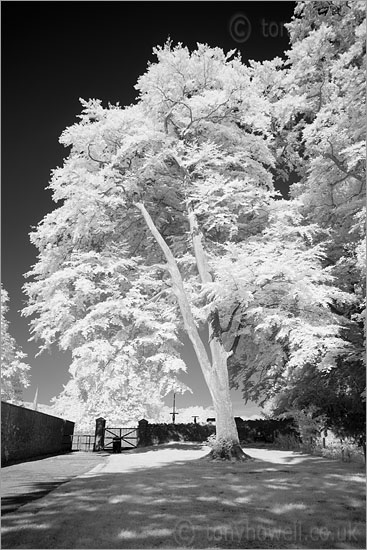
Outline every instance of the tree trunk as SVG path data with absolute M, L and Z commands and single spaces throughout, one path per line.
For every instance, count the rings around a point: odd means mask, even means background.
M 234 418 L 229 385 L 228 367 L 227 362 L 229 354 L 225 349 L 222 342 L 215 333 L 213 325 L 213 321 L 208 323 L 209 333 L 209 344 L 211 352 L 213 370 L 215 375 L 210 385 L 212 389 L 213 403 L 216 415 L 216 437 L 217 443 L 211 453 L 213 458 L 244 460 L 251 458 L 243 452 L 240 446 L 237 427 Z M 188 216 L 191 234 L 197 266 L 201 280 L 203 284 L 214 281 L 213 280 L 202 243 L 202 235 L 198 226 L 196 217 L 190 205 L 188 208 Z
M 228 354 L 221 343 L 213 337 L 213 327 L 209 322 L 209 336 L 212 362 L 209 358 L 207 352 L 199 334 L 183 284 L 182 278 L 175 259 L 170 249 L 155 225 L 150 215 L 142 203 L 137 203 L 136 207 L 140 210 L 148 227 L 164 254 L 167 261 L 167 266 L 171 276 L 174 289 L 183 318 L 185 329 L 192 343 L 212 398 L 216 416 L 216 443 L 209 456 L 214 459 L 245 460 L 251 458 L 243 452 L 240 446 L 237 429 L 234 419 L 230 395 L 227 362 Z M 201 238 L 196 225 L 196 220 L 193 213 L 189 208 L 189 219 L 198 270 L 203 283 L 207 282 L 212 280 L 207 263 L 205 254 L 201 244 Z

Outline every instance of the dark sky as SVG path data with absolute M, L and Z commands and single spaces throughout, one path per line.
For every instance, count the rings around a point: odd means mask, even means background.
M 32 367 L 31 387 L 24 392 L 25 401 L 32 400 L 38 386 L 40 402 L 48 404 L 50 398 L 59 393 L 68 378 L 69 355 L 57 351 L 35 358 L 38 349 L 36 344 L 28 342 L 28 322 L 18 314 L 24 303 L 22 289 L 24 275 L 36 261 L 36 249 L 30 244 L 28 233 L 54 206 L 47 188 L 51 169 L 61 165 L 67 151 L 57 141 L 64 128 L 76 122 L 80 109 L 79 98 L 99 98 L 105 106 L 108 102 L 124 105 L 134 102 L 136 95 L 134 88 L 138 76 L 144 73 L 149 60 L 153 61 L 152 47 L 164 44 L 168 37 L 193 49 L 198 41 L 222 48 L 226 51 L 236 48 L 241 51 L 243 59 L 263 60 L 281 56 L 288 47 L 288 38 L 283 23 L 291 20 L 295 2 L 20 2 L 2 1 L 1 5 L 2 19 L 2 281 L 10 296 L 9 320 L 11 333 L 28 356 L 28 362 Z M 210 405 L 209 395 L 201 375 L 196 372 L 195 361 L 188 350 L 189 374 L 186 378 L 196 389 L 194 396 L 181 397 L 178 406 Z M 239 394 L 234 394 L 235 414 L 252 414 L 255 408 L 243 404 Z

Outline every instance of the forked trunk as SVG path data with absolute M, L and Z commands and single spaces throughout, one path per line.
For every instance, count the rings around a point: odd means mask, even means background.
M 242 451 L 239 440 L 237 427 L 234 418 L 229 386 L 229 381 L 227 361 L 229 355 L 222 342 L 215 333 L 212 320 L 209 324 L 209 342 L 212 358 L 213 377 L 211 375 L 208 384 L 212 397 L 216 416 L 216 443 L 209 456 L 214 459 L 241 460 L 247 460 L 251 458 Z M 209 283 L 213 281 L 202 242 L 202 235 L 199 229 L 194 211 L 189 205 L 188 208 L 188 214 L 191 236 L 193 244 L 197 266 L 202 283 Z
M 212 398 L 216 416 L 216 443 L 208 458 L 217 459 L 240 460 L 247 460 L 251 458 L 243 452 L 240 446 L 237 429 L 234 419 L 230 395 L 227 362 L 228 354 L 225 350 L 223 344 L 213 337 L 213 329 L 209 323 L 209 337 L 212 361 L 210 361 L 207 352 L 199 334 L 184 287 L 181 275 L 174 257 L 170 249 L 155 225 L 150 215 L 142 203 L 135 204 L 142 214 L 149 229 L 165 255 L 168 269 L 172 279 L 173 286 L 183 318 L 185 329 L 192 343 Z M 189 218 L 197 265 L 202 282 L 204 283 L 211 279 L 201 241 L 200 235 L 196 230 L 195 224 L 196 220 L 193 213 L 189 210 Z

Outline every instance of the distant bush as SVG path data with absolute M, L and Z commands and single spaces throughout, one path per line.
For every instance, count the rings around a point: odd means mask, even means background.
M 278 436 L 282 435 L 286 436 L 289 435 L 294 435 L 296 438 L 296 428 L 292 419 L 260 419 L 243 421 L 242 419 L 236 419 L 236 423 L 240 441 L 243 443 L 262 441 L 269 443 L 273 443 Z
M 299 437 L 295 434 L 292 433 L 288 434 L 278 434 L 274 439 L 274 447 L 278 448 L 282 450 L 293 450 L 297 451 L 301 449 L 301 443 Z
M 274 440 L 274 447 L 283 450 L 291 450 L 304 452 L 333 459 L 341 460 L 347 462 L 364 462 L 364 450 L 350 439 L 341 440 L 335 437 L 331 436 L 329 431 L 329 436 L 325 439 L 321 436 L 310 438 L 300 439 L 296 434 L 279 434 Z
M 335 438 L 331 441 L 327 441 L 325 447 L 323 445 L 321 439 L 317 439 L 313 448 L 312 453 L 329 458 L 341 460 L 345 462 L 357 462 L 364 463 L 364 454 L 363 449 L 350 439 L 339 440 Z
M 209 425 L 202 425 L 193 423 L 187 424 L 152 424 L 148 423 L 146 429 L 144 439 L 144 445 L 155 445 L 167 443 L 175 441 L 181 441 L 202 442 L 206 441 L 211 434 L 215 433 L 215 426 Z
M 216 426 L 211 424 L 179 423 L 175 424 L 159 423 L 147 423 L 141 435 L 141 445 L 157 445 L 177 441 L 206 442 L 211 435 L 213 440 L 215 440 Z M 279 420 L 266 420 L 264 419 L 244 421 L 237 417 L 236 422 L 240 442 L 243 444 L 261 441 L 272 443 L 281 435 L 285 437 L 288 436 L 297 437 L 294 425 L 291 419 Z

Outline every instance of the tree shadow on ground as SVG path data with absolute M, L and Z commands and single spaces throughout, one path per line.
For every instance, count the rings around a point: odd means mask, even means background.
M 46 495 L 67 481 L 66 479 L 65 481 L 53 482 L 42 482 L 34 483 L 31 491 L 23 493 L 15 494 L 11 496 L 1 497 L 1 516 L 16 511 L 20 507 L 42 497 Z
M 73 452 L 60 455 L 44 456 L 25 461 L 21 463 L 14 464 L 2 470 L 1 489 L 1 516 L 5 515 L 34 500 L 42 497 L 60 485 L 70 480 L 74 477 L 90 470 L 95 466 L 102 463 L 108 457 L 108 453 L 83 453 Z
M 205 444 L 200 442 L 170 442 L 166 443 L 157 445 L 153 445 L 145 447 L 129 448 L 125 446 L 122 450 L 122 454 L 141 454 L 153 451 L 161 451 L 164 449 L 185 451 L 186 450 L 202 450 Z
M 138 463 L 128 471 L 97 474 L 78 478 L 58 488 L 43 499 L 23 507 L 15 514 L 5 515 L 3 522 L 2 548 L 181 548 L 185 547 L 198 548 L 365 548 L 364 523 L 364 479 L 362 469 L 351 465 L 295 453 L 263 452 L 262 457 L 245 463 L 209 462 L 201 460 L 183 460 L 155 467 Z M 119 460 L 124 460 L 124 456 L 119 454 Z

